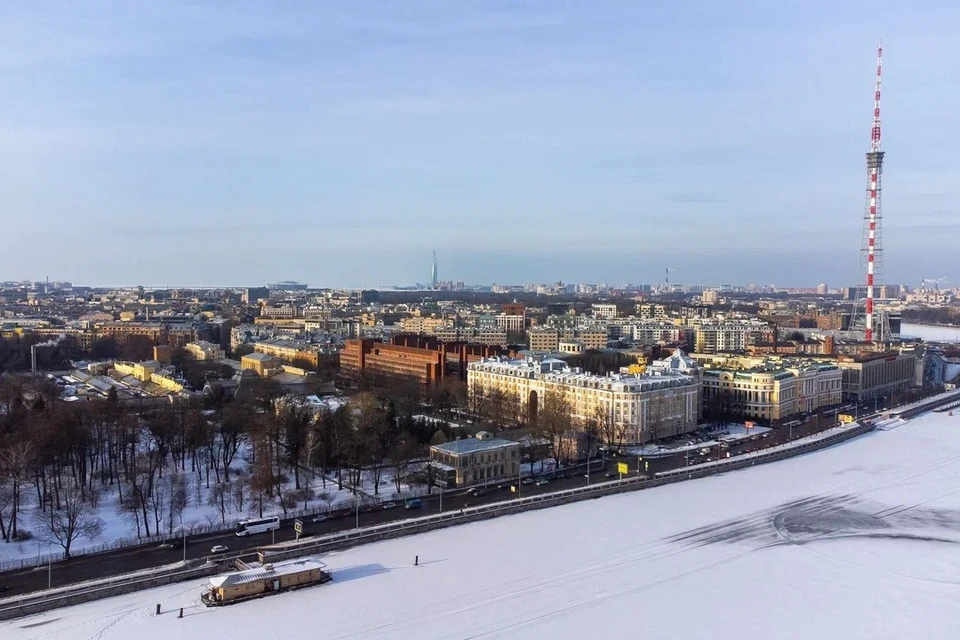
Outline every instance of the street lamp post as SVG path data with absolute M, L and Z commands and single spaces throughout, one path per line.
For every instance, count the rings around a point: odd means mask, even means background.
M 518 472 L 517 489 L 517 493 L 518 499 L 521 498 L 522 478 L 522 458 L 518 458 Z

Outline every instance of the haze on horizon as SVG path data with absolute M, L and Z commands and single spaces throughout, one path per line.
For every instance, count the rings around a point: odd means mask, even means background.
M 854 285 L 857 274 L 877 35 L 884 40 L 884 282 L 915 285 L 924 277 L 948 276 L 947 286 L 960 285 L 951 239 L 960 225 L 954 203 L 960 176 L 956 114 L 960 49 L 955 36 L 960 6 L 946 0 L 918 3 L 736 0 L 724 3 L 690 0 L 659 6 L 616 0 L 595 3 L 418 1 L 398 3 L 127 2 L 92 0 L 80 3 L 18 2 L 0 8 L 0 194 L 6 214 L 0 240 L 0 280 L 46 277 L 86 284 L 161 284 L 254 285 L 287 278 L 327 286 L 371 286 L 427 282 L 432 249 L 438 249 L 441 279 L 472 283 L 554 281 L 660 283 L 665 265 L 676 268 L 672 282 Z

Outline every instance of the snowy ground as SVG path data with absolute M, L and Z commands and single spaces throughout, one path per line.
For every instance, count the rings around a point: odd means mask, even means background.
M 186 478 L 189 503 L 183 513 L 183 526 L 188 532 L 199 533 L 211 530 L 235 527 L 236 521 L 259 516 L 259 510 L 249 497 L 245 497 L 242 510 L 230 495 L 225 497 L 226 524 L 224 524 L 218 507 L 207 504 L 210 492 L 202 481 L 198 491 L 196 474 L 186 473 Z M 96 512 L 104 524 L 103 533 L 94 539 L 83 537 L 77 539 L 70 548 L 73 555 L 82 553 L 138 544 L 135 522 L 117 513 L 117 493 L 112 491 L 104 493 Z M 32 520 L 35 507 L 32 503 L 25 509 L 25 528 L 34 533 L 35 538 L 27 541 L 6 543 L 0 541 L 0 570 L 15 568 L 24 562 L 42 564 L 49 558 L 55 560 L 63 558 L 63 549 L 58 543 L 45 541 L 42 527 Z M 349 489 L 338 490 L 336 482 L 328 480 L 325 487 L 319 475 L 314 478 L 305 473 L 301 478 L 301 486 L 309 486 L 314 492 L 314 498 L 305 502 L 299 501 L 294 509 L 288 511 L 291 518 L 295 515 L 294 511 L 316 511 L 353 503 L 354 497 Z M 284 515 L 278 499 L 264 505 L 264 515 Z M 168 536 L 168 518 L 164 516 L 161 534 Z M 179 516 L 172 525 L 175 532 L 182 531 Z M 241 461 L 232 466 L 234 473 L 247 465 Z M 155 533 L 154 523 L 151 519 L 151 534 Z
M 808 638 L 956 638 L 960 616 L 960 417 L 933 412 L 890 431 L 878 431 L 824 451 L 719 476 L 467 525 L 326 555 L 324 559 L 335 578 L 331 584 L 213 610 L 199 605 L 200 580 L 60 610 L 0 624 L 0 639 L 124 639 L 213 638 L 227 634 L 231 639 L 408 638 L 592 638 L 597 637 L 783 639 Z M 185 607 L 185 619 L 177 619 L 177 608 Z M 152 615 L 157 602 L 166 613 Z
M 637 447 L 630 447 L 623 449 L 628 455 L 653 457 L 671 455 L 686 451 L 696 451 L 717 446 L 721 442 L 731 444 L 770 432 L 770 428 L 758 426 L 748 428 L 743 424 L 729 424 L 717 430 L 712 439 L 701 442 L 694 442 L 687 444 L 682 440 L 669 443 L 665 445 L 649 444 Z

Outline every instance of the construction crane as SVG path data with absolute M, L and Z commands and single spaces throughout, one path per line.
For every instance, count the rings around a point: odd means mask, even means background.
M 937 279 L 924 278 L 921 282 L 921 290 L 927 290 L 927 284 L 929 283 L 934 285 L 934 290 L 939 290 L 939 284 L 943 282 L 948 278 L 945 276 Z

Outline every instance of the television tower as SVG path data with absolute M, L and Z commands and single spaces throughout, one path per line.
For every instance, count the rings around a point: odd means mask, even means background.
M 438 285 L 438 273 L 437 258 L 436 249 L 433 252 L 433 258 L 431 276 L 431 286 L 433 290 L 436 290 Z
M 860 324 L 859 317 L 861 306 L 863 309 L 863 321 L 866 342 L 874 342 L 875 333 L 880 341 L 886 338 L 874 306 L 875 290 L 881 281 L 882 254 L 881 235 L 881 182 L 884 153 L 881 149 L 881 78 L 882 42 L 877 48 L 877 63 L 870 151 L 866 153 L 867 174 L 868 178 L 861 250 L 861 283 L 865 282 L 865 288 L 862 284 L 857 287 L 857 294 L 850 327 Z

